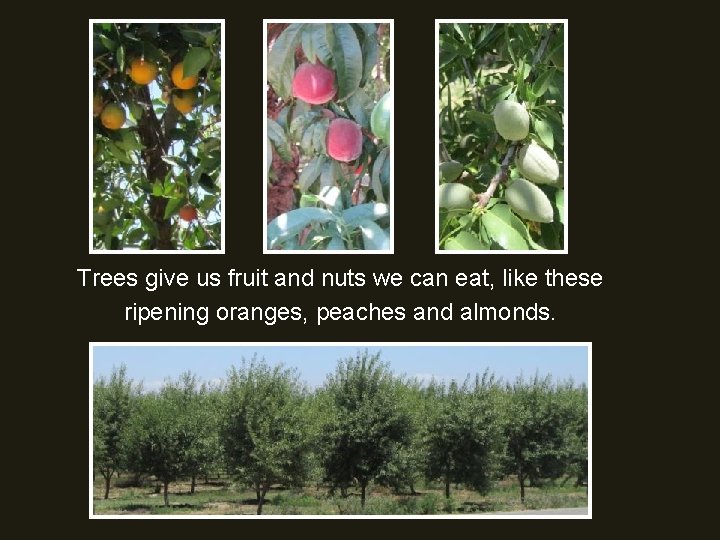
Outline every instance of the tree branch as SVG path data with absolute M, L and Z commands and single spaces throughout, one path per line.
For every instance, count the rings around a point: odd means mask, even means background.
M 497 172 L 491 180 L 489 185 L 485 192 L 478 195 L 478 199 L 476 205 L 480 208 L 485 207 L 494 194 L 500 182 L 506 182 L 508 175 L 508 167 L 517 147 L 517 143 L 513 143 L 509 148 Z

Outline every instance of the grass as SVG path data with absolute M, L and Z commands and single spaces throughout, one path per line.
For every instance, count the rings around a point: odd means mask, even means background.
M 450 500 L 446 500 L 442 485 L 429 484 L 418 489 L 418 493 L 398 495 L 383 487 L 370 486 L 365 508 L 361 509 L 359 490 L 349 490 L 348 497 L 330 496 L 326 487 L 308 487 L 301 489 L 273 489 L 267 494 L 263 514 L 311 515 L 364 514 L 386 515 L 460 514 L 552 508 L 587 507 L 587 487 L 575 487 L 569 483 L 563 486 L 550 483 L 540 487 L 526 488 L 526 504 L 520 505 L 519 488 L 513 478 L 500 482 L 485 496 L 471 490 L 453 487 Z M 104 500 L 104 481 L 98 476 L 94 485 L 94 514 L 148 514 L 152 515 L 217 514 L 232 514 L 251 515 L 256 513 L 255 492 L 249 489 L 226 482 L 197 483 L 195 494 L 190 494 L 190 482 L 171 483 L 169 490 L 170 507 L 164 507 L 162 493 L 156 493 L 155 482 L 148 482 L 140 487 L 128 486 L 125 479 L 113 479 L 109 500 Z

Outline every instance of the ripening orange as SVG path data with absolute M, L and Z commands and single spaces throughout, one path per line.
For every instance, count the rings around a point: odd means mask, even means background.
M 131 62 L 129 74 L 131 79 L 137 84 L 142 85 L 146 85 L 152 82 L 156 78 L 158 71 L 158 66 L 153 62 L 147 61 L 142 58 L 136 59 Z
M 104 103 L 101 95 L 94 95 L 93 100 L 93 116 L 96 117 L 100 115 L 104 107 Z
M 101 121 L 104 127 L 111 130 L 116 130 L 120 128 L 124 125 L 126 118 L 125 110 L 119 105 L 115 103 L 109 103 L 104 108 L 100 116 Z
M 179 216 L 184 220 L 189 222 L 197 219 L 198 215 L 197 209 L 193 206 L 189 204 L 186 205 L 179 209 Z
M 196 99 L 194 92 L 190 91 L 175 91 L 172 96 L 172 101 L 173 105 L 180 113 L 184 114 L 188 114 L 193 109 L 195 105 Z
M 197 74 L 190 77 L 183 77 L 183 68 L 182 61 L 173 67 L 171 73 L 171 78 L 174 84 L 177 88 L 186 90 L 194 88 L 197 84 L 198 80 Z

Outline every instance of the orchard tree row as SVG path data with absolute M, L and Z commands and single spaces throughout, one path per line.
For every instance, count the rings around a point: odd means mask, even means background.
M 414 493 L 420 481 L 443 482 L 448 499 L 453 485 L 462 484 L 484 494 L 493 482 L 511 475 L 517 478 L 523 503 L 526 485 L 536 485 L 541 479 L 567 477 L 583 482 L 587 475 L 588 403 L 587 387 L 569 382 L 553 383 L 550 377 L 518 378 L 512 383 L 499 381 L 489 372 L 469 377 L 462 383 L 433 381 L 428 384 L 393 374 L 379 356 L 365 352 L 340 361 L 323 385 L 312 392 L 300 381 L 298 371 L 253 358 L 229 369 L 226 379 L 217 385 L 202 384 L 191 372 L 166 382 L 158 392 L 146 392 L 128 376 L 124 365 L 95 383 L 93 398 L 94 469 L 105 478 L 105 499 L 109 495 L 112 475 L 121 471 L 154 476 L 163 487 L 165 506 L 169 506 L 168 484 L 190 477 L 192 493 L 198 477 L 224 471 L 256 490 L 258 515 L 271 486 L 301 486 L 320 482 L 345 496 L 349 487 L 359 488 L 362 507 L 371 482 Z

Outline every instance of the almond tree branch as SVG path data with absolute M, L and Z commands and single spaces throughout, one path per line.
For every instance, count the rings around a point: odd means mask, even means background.
M 492 178 L 486 191 L 478 195 L 476 206 L 482 208 L 486 206 L 496 190 L 500 182 L 505 182 L 508 177 L 508 170 L 510 162 L 517 148 L 517 143 L 513 143 L 508 149 L 506 154 L 497 172 Z

